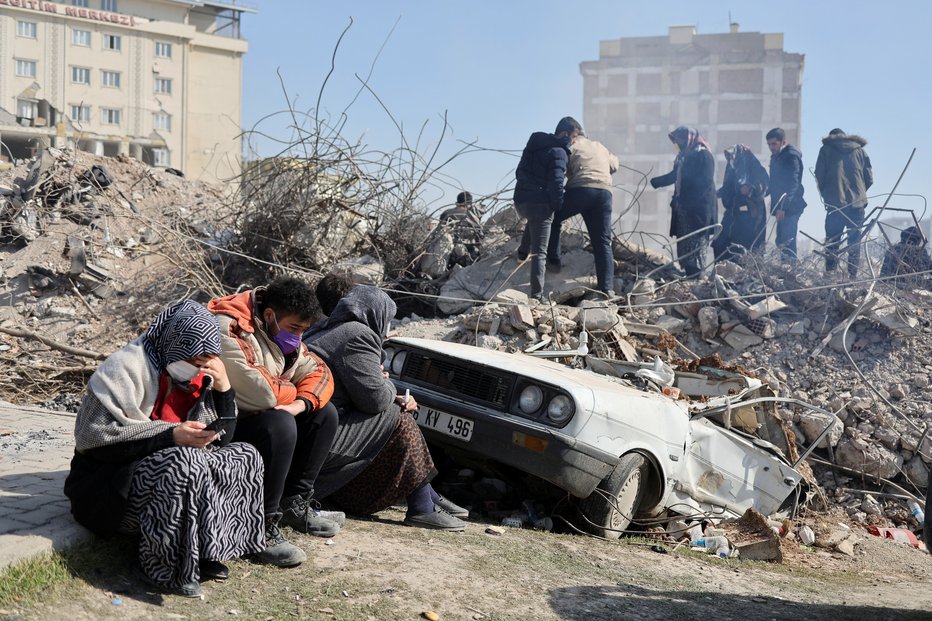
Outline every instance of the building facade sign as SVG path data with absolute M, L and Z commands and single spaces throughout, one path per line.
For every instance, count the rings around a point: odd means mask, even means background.
M 8 6 L 15 7 L 53 14 L 57 14 L 84 19 L 128 26 L 134 26 L 138 23 L 135 16 L 95 10 L 74 6 L 66 6 L 38 0 L 0 0 L 0 6 Z

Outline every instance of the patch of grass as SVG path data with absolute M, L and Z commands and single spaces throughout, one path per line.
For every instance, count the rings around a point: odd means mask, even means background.
M 64 558 L 59 554 L 54 552 L 29 559 L 8 567 L 0 573 L 0 607 L 7 607 L 29 601 L 38 593 L 42 592 L 51 587 L 66 583 L 72 579 L 72 575 Z

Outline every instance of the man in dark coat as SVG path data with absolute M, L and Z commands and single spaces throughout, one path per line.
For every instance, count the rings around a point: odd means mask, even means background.
M 775 128 L 766 133 L 766 141 L 771 152 L 770 167 L 770 178 L 771 214 L 776 218 L 776 244 L 781 250 L 783 260 L 794 264 L 797 257 L 796 240 L 799 220 L 807 204 L 804 198 L 802 153 L 795 147 L 787 142 L 785 132 L 782 128 Z
M 848 271 L 851 278 L 856 278 L 861 252 L 860 239 L 867 203 L 867 191 L 873 183 L 873 174 L 870 160 L 863 148 L 867 141 L 860 136 L 846 134 L 843 130 L 836 128 L 823 138 L 815 169 L 816 180 L 827 212 L 825 225 L 826 237 L 826 272 L 832 272 L 838 267 L 838 253 L 842 237 L 847 229 Z
M 518 258 L 523 261 L 531 254 L 530 283 L 531 298 L 542 299 L 546 265 L 546 251 L 555 212 L 559 211 L 563 203 L 565 177 L 570 147 L 583 129 L 573 117 L 565 117 L 559 121 L 554 133 L 536 132 L 531 135 L 523 152 L 516 171 L 516 181 L 514 200 L 517 211 L 526 218 L 527 222 L 518 251 Z
M 725 210 L 722 222 L 722 232 L 713 243 L 714 256 L 717 261 L 729 259 L 749 251 L 759 251 L 763 249 L 766 241 L 766 214 L 765 197 L 769 181 L 768 174 L 757 158 L 746 145 L 737 145 L 725 151 L 727 166 L 722 186 L 718 192 Z
M 707 144 L 695 128 L 679 126 L 667 136 L 679 150 L 671 172 L 651 179 L 651 187 L 658 188 L 674 185 L 675 189 L 671 204 L 672 211 L 670 235 L 677 238 L 677 254 L 680 264 L 689 276 L 701 275 L 705 269 L 706 255 L 710 235 L 708 231 L 688 236 L 693 232 L 717 222 L 716 204 L 717 196 L 714 178 L 714 159 Z

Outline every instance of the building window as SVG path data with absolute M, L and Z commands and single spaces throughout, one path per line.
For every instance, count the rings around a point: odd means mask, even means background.
M 36 100 L 22 99 L 17 99 L 17 116 L 22 118 L 31 119 L 35 119 L 38 115 L 38 103 Z
M 102 35 L 102 48 L 106 50 L 110 50 L 121 51 L 121 36 L 117 35 L 107 34 Z
M 157 130 L 169 132 L 171 131 L 171 115 L 165 112 L 161 111 L 153 114 L 153 121 L 154 129 Z
M 121 124 L 121 109 L 115 108 L 101 108 L 101 120 L 102 124 L 117 125 Z
M 84 84 L 89 85 L 91 72 L 90 68 L 85 67 L 71 66 L 71 81 L 74 83 Z
M 87 122 L 91 120 L 91 108 L 87 105 L 72 104 L 70 107 L 71 109 L 71 119 L 74 121 L 82 121 Z
M 171 94 L 172 90 L 172 80 L 167 78 L 155 78 L 155 92 L 162 94 Z
M 153 158 L 153 166 L 166 167 L 170 166 L 170 153 L 168 149 L 164 148 L 156 148 L 152 150 Z
M 171 43 L 163 42 L 155 42 L 155 53 L 156 57 L 165 58 L 172 58 L 172 47 Z
M 21 77 L 36 78 L 37 69 L 37 65 L 36 61 L 28 60 L 16 59 L 16 75 Z
M 36 22 L 18 21 L 17 24 L 17 36 L 35 39 L 37 38 L 37 26 Z
M 118 6 L 117 0 L 101 0 L 101 10 L 105 11 L 114 12 L 118 11 L 117 4 Z
M 89 0 L 71 0 L 71 4 L 74 6 L 82 7 L 87 8 L 89 7 Z
M 89 47 L 91 43 L 91 31 L 75 29 L 72 32 L 72 45 L 75 46 Z
M 107 87 L 119 88 L 121 85 L 121 72 L 102 70 L 101 73 L 101 85 Z

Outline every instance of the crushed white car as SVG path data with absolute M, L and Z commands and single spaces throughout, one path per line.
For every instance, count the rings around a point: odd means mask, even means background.
M 794 510 L 805 484 L 803 460 L 812 448 L 801 454 L 778 411 L 805 408 L 825 414 L 827 434 L 834 417 L 809 403 L 777 397 L 757 379 L 717 368 L 699 366 L 695 372 L 675 372 L 671 393 L 638 372 L 653 365 L 550 352 L 551 357 L 574 359 L 581 369 L 522 353 L 513 354 L 446 342 L 411 338 L 392 338 L 385 343 L 391 377 L 400 391 L 410 390 L 420 405 L 416 419 L 430 442 L 519 469 L 547 481 L 576 497 L 585 527 L 599 536 L 614 538 L 626 530 L 633 519 L 654 517 L 670 511 L 683 515 L 739 516 L 751 507 L 765 515 Z

